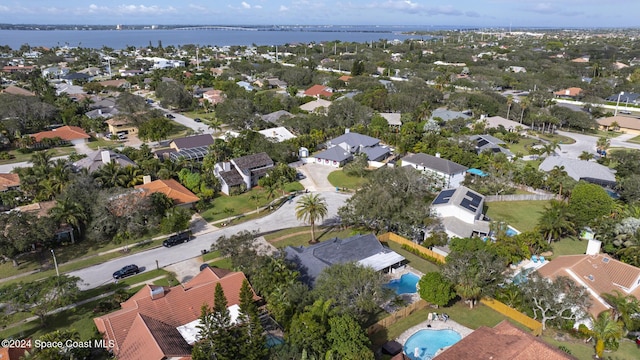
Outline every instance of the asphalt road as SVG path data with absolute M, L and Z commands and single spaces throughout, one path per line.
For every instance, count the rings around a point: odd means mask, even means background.
M 213 130 L 203 123 L 199 123 L 194 121 L 193 119 L 178 113 L 170 112 L 172 111 L 162 108 L 157 102 L 152 103 L 152 107 L 159 109 L 166 113 L 168 113 L 174 116 L 173 121 L 187 127 L 192 129 L 198 133 L 209 133 L 209 134 L 213 133 Z
M 597 136 L 582 134 L 571 132 L 557 131 L 558 134 L 572 138 L 576 141 L 574 144 L 560 145 L 559 155 L 564 157 L 577 159 L 584 150 L 595 155 L 596 153 L 596 145 L 598 140 Z M 625 141 L 635 136 L 631 134 L 623 134 L 610 140 L 610 147 L 615 148 L 619 147 L 631 149 L 640 149 L 640 144 L 630 143 Z
M 203 249 L 209 250 L 211 245 L 222 236 L 229 236 L 244 230 L 266 232 L 306 225 L 295 218 L 295 208 L 298 197 L 289 202 L 284 204 L 281 208 L 262 218 L 218 229 L 212 232 L 200 235 L 188 242 L 171 248 L 160 247 L 116 259 L 95 266 L 68 273 L 72 276 L 77 276 L 85 282 L 79 287 L 84 290 L 113 282 L 112 273 L 124 266 L 130 264 L 136 264 L 144 270 L 156 269 L 156 260 L 160 268 L 189 259 L 200 256 Z M 326 200 L 328 207 L 328 214 L 322 223 L 327 225 L 338 222 L 337 213 L 338 209 L 348 199 L 350 195 L 326 191 L 318 193 Z

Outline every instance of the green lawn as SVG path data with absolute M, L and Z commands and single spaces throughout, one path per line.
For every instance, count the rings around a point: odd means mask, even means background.
M 541 141 L 536 139 L 530 138 L 520 138 L 518 142 L 519 143 L 509 144 L 504 145 L 513 153 L 516 154 L 529 155 L 529 148 L 533 145 L 542 143 Z
M 495 221 L 504 221 L 521 232 L 533 230 L 536 226 L 539 219 L 548 201 L 514 201 L 506 202 L 490 202 L 485 204 L 488 208 L 486 213 L 488 217 Z
M 635 137 L 634 137 L 626 141 L 628 142 L 640 144 L 640 135 Z
M 392 241 L 390 241 L 384 244 L 391 249 L 404 257 L 408 261 L 408 265 L 423 273 L 433 272 L 440 271 L 439 266 L 412 253 L 402 248 L 402 246 Z
M 576 238 L 564 238 L 559 241 L 552 243 L 553 253 L 553 257 L 564 255 L 569 255 L 584 254 L 586 250 L 587 246 L 587 240 L 580 240 Z
M 551 134 L 545 133 L 543 134 L 538 134 L 538 136 L 546 140 L 551 141 L 558 141 L 560 145 L 565 144 L 573 144 L 576 142 L 573 138 L 557 134 Z
M 271 239 L 267 241 L 271 242 L 276 248 L 284 248 L 287 246 L 308 246 L 311 239 L 310 227 L 305 227 L 310 232 L 296 235 L 275 241 L 273 239 L 292 234 L 290 233 L 284 233 L 278 236 L 279 232 L 273 233 L 269 235 Z M 352 229 L 333 231 L 329 228 L 316 227 L 316 241 L 323 241 L 337 237 L 340 238 L 346 238 L 354 235 L 354 230 Z M 297 228 L 297 232 L 305 231 L 305 228 Z
M 257 207 L 262 207 L 270 203 L 274 198 L 267 199 L 267 195 L 263 188 L 256 187 L 242 194 L 230 196 L 221 194 L 214 199 L 207 209 L 200 213 L 202 217 L 209 222 L 223 219 L 229 217 L 235 216 L 252 211 L 255 211 Z M 284 189 L 285 193 L 305 189 L 299 182 L 294 182 L 285 185 Z M 282 191 L 278 190 L 275 194 L 276 198 L 282 196 Z M 253 194 L 258 194 L 257 202 L 251 198 Z
M 355 176 L 350 176 L 346 174 L 341 170 L 337 170 L 330 173 L 328 177 L 329 182 L 335 187 L 353 189 L 357 189 L 361 187 L 368 179 Z
M 122 146 L 122 143 L 121 143 L 117 141 L 113 141 L 107 140 L 101 137 L 100 138 L 96 138 L 92 137 L 89 143 L 86 145 L 93 150 L 102 149 L 113 149 Z
M 8 152 L 13 158 L 6 160 L 0 160 L 0 164 L 6 164 L 13 163 L 31 161 L 32 155 L 36 152 L 26 153 L 22 153 L 16 150 L 12 150 L 8 151 L 1 151 L 4 153 Z M 69 155 L 75 152 L 75 148 L 72 146 L 63 146 L 49 149 L 46 150 L 54 157 Z

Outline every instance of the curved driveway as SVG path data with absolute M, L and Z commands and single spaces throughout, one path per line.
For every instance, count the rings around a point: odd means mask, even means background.
M 215 230 L 212 232 L 196 236 L 192 241 L 170 248 L 160 247 L 116 259 L 94 266 L 69 273 L 69 275 L 77 276 L 85 282 L 79 287 L 84 290 L 96 287 L 113 281 L 112 276 L 113 272 L 128 264 L 135 264 L 146 270 L 155 269 L 157 263 L 160 268 L 189 259 L 200 256 L 203 249 L 209 250 L 211 245 L 222 236 L 229 236 L 244 230 L 252 231 L 256 230 L 262 233 L 293 227 L 306 225 L 295 218 L 295 209 L 297 198 L 292 201 L 286 203 L 278 210 L 262 218 Z M 338 208 L 348 199 L 349 195 L 333 192 L 318 192 L 325 199 L 328 206 L 328 216 L 323 220 L 324 225 L 334 224 L 339 221 L 337 217 Z
M 559 154 L 564 157 L 577 159 L 584 150 L 595 155 L 596 145 L 598 138 L 598 136 L 582 134 L 571 132 L 557 131 L 558 134 L 572 138 L 577 142 L 573 144 L 560 145 Z M 625 141 L 635 136 L 630 134 L 624 134 L 610 139 L 610 147 L 614 148 L 619 147 L 633 149 L 640 149 L 640 144 L 630 143 Z

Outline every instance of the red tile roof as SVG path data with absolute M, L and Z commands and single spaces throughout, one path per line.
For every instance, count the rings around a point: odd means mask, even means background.
M 21 185 L 20 179 L 18 174 L 8 173 L 0 173 L 0 192 L 6 191 L 13 187 L 17 187 Z
M 436 360 L 458 360 L 463 359 L 490 360 L 549 360 L 576 359 L 576 358 L 546 343 L 527 332 L 523 331 L 506 320 L 504 320 L 493 328 L 482 326 L 469 335 L 464 338 L 435 357 Z
M 16 86 L 10 85 L 2 90 L 1 92 L 4 93 L 17 95 L 28 96 L 35 96 L 35 93 L 32 92 L 22 88 Z
M 75 126 L 64 126 L 48 131 L 41 132 L 31 135 L 38 143 L 45 138 L 55 138 L 57 137 L 67 141 L 70 141 L 80 139 L 89 139 L 90 137 L 82 128 Z
M 174 179 L 167 180 L 156 180 L 149 183 L 135 186 L 136 189 L 143 189 L 152 193 L 159 192 L 164 194 L 171 199 L 178 205 L 185 204 L 190 204 L 200 200 L 198 197 Z
M 583 90 L 583 89 L 576 87 L 571 87 L 569 88 L 560 90 L 553 93 L 557 96 L 572 97 L 576 97 L 582 94 Z
M 595 294 L 612 293 L 617 290 L 627 294 L 637 295 L 635 293 L 640 292 L 640 287 L 637 285 L 640 280 L 640 268 L 623 263 L 604 254 L 599 254 L 594 256 L 588 255 L 573 255 L 559 256 L 538 269 L 538 273 L 543 277 L 552 278 L 559 276 L 567 276 L 577 283 L 588 288 Z M 589 310 L 595 317 L 602 311 L 607 309 L 607 306 L 599 299 L 592 296 L 592 305 Z
M 331 97 L 333 94 L 327 86 L 321 85 L 314 85 L 308 89 L 304 92 L 304 95 L 309 96 L 313 96 L 317 97 L 318 96 Z
M 220 283 L 230 306 L 239 304 L 239 294 L 242 283 L 246 278 L 242 272 L 232 272 L 222 277 L 218 276 L 212 268 L 206 268 L 186 284 L 172 287 L 162 287 L 164 292 L 161 296 L 152 299 L 151 290 L 158 291 L 161 287 L 151 285 L 147 285 L 126 301 L 121 304 L 122 309 L 94 319 L 97 329 L 102 333 L 106 340 L 112 340 L 116 343 L 112 349 L 119 360 L 135 360 L 139 359 L 160 360 L 166 358 L 190 357 L 191 347 L 175 328 L 199 319 L 202 304 L 212 307 L 214 303 L 214 294 L 216 284 Z M 255 300 L 260 299 L 254 295 Z

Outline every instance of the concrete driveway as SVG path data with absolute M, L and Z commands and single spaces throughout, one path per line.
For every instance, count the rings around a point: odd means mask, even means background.
M 296 168 L 307 177 L 299 181 L 305 188 L 312 192 L 319 191 L 335 191 L 335 187 L 328 181 L 328 177 L 331 172 L 339 170 L 333 167 L 321 165 L 314 163 L 309 163 Z
M 572 138 L 576 141 L 574 144 L 560 145 L 559 155 L 569 158 L 577 159 L 584 150 L 595 155 L 596 153 L 596 145 L 598 140 L 598 136 L 582 134 L 571 132 L 557 131 L 558 134 Z M 632 134 L 623 134 L 610 140 L 610 148 L 617 148 L 640 149 L 640 144 L 631 143 L 626 141 L 634 137 Z

